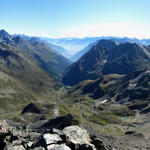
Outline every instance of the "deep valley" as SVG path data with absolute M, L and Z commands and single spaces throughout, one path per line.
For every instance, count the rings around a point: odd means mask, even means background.
M 32 37 L 26 37 L 18 35 L 11 35 L 4 30 L 0 30 L 0 120 L 0 149 L 17 150 L 33 149 L 38 150 L 46 149 L 51 150 L 55 149 L 68 150 L 70 149 L 77 150 L 83 149 L 88 150 L 143 150 L 150 149 L 149 139 L 150 141 L 150 61 L 150 43 L 145 45 L 139 42 L 134 42 L 130 39 L 126 40 L 113 38 L 109 39 L 105 38 L 90 41 L 89 45 L 76 54 L 75 58 L 69 56 L 64 58 L 62 51 L 66 52 L 62 45 L 57 45 L 58 41 L 54 41 L 50 43 L 44 39 Z M 83 39 L 80 44 L 83 45 Z M 79 38 L 76 42 L 80 42 Z

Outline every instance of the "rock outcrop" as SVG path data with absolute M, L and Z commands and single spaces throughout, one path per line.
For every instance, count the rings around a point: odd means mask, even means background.
M 9 128 L 10 128 L 8 124 L 7 125 L 6 121 L 0 121 L 0 150 L 3 150 L 6 145 L 5 140 L 6 136 L 10 135 L 9 134 Z
M 59 129 L 54 128 L 53 124 L 54 120 L 53 118 L 52 124 L 49 122 L 42 133 L 40 133 L 29 128 L 30 127 L 22 126 L 20 125 L 16 127 L 12 127 L 8 125 L 6 121 L 0 121 L 0 150 L 102 150 L 108 150 L 105 146 L 102 141 L 96 140 L 91 138 L 86 130 L 82 128 L 77 125 L 67 124 L 66 123 L 64 127 L 63 121 L 67 121 L 66 118 L 71 118 L 73 119 L 71 115 L 67 115 L 54 119 L 56 120 L 60 123 L 59 126 L 56 125 Z M 61 123 L 62 125 L 61 127 L 60 125 Z
M 22 114 L 27 113 L 33 113 L 40 114 L 41 112 L 39 108 L 33 103 L 28 104 L 26 107 L 25 106 L 22 112 Z
M 91 145 L 91 140 L 89 135 L 85 129 L 83 129 L 76 125 L 77 126 L 70 126 L 66 127 L 62 130 L 54 129 L 45 131 L 45 133 L 41 134 L 37 140 L 32 144 L 31 148 L 33 148 L 33 149 L 38 147 L 41 146 L 46 149 L 51 150 L 56 149 L 67 150 L 71 150 L 69 149 L 76 150 L 96 150 L 95 146 L 92 143 Z

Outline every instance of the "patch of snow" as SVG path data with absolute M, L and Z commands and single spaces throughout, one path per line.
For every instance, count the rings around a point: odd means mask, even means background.
M 108 62 L 106 61 L 108 60 L 104 60 L 104 63 Z
M 144 73 L 149 74 L 150 72 L 150 70 L 148 70 Z
M 107 99 L 100 102 L 102 104 L 108 101 Z
M 138 84 L 136 83 L 132 84 L 129 84 L 129 88 L 133 88 Z

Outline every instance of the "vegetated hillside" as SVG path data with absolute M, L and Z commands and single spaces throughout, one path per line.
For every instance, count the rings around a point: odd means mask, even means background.
M 53 44 L 53 39 L 51 44 L 51 41 L 50 43 L 51 39 L 50 41 L 46 39 L 49 39 L 47 38 L 35 37 L 19 34 L 15 34 L 15 36 L 18 36 L 23 38 L 24 39 L 32 41 L 37 41 L 41 42 L 41 41 L 45 43 L 53 50 L 55 51 L 53 52 L 57 52 L 56 53 L 65 57 L 69 59 L 71 56 L 71 54 L 69 50 L 64 48 L 65 47 L 60 46 L 56 44 Z
M 108 40 L 101 40 L 97 43 L 98 44 L 94 46 L 75 63 L 68 67 L 64 74 L 63 78 L 62 79 L 63 83 L 67 85 L 74 85 L 84 80 L 93 79 L 95 79 L 103 75 L 115 73 L 120 74 L 127 74 L 133 71 L 142 69 L 147 68 L 149 68 L 150 64 L 150 51 L 148 46 L 142 46 L 135 43 L 125 43 L 121 44 L 114 42 L 116 41 Z
M 53 51 L 54 49 L 54 53 L 55 52 L 58 54 L 63 56 L 67 58 L 71 58 L 69 57 L 71 56 L 68 49 L 67 51 L 64 47 L 53 44 L 52 44 L 48 42 L 42 38 L 38 37 L 27 36 L 25 35 L 15 34 L 15 36 L 23 37 L 21 38 L 31 41 L 35 42 L 33 41 L 39 42 L 43 42 L 49 46 Z
M 150 121 L 149 117 L 150 113 L 150 100 L 149 102 L 150 94 L 150 86 L 149 82 L 150 78 L 150 70 L 144 70 L 142 71 L 137 71 L 130 73 L 127 75 L 109 74 L 95 80 L 86 80 L 71 88 L 62 99 L 60 107 L 60 112 L 65 114 L 66 113 L 70 113 L 77 118 L 86 129 L 89 129 L 90 133 L 95 135 L 99 134 L 99 137 L 103 138 L 106 137 L 105 141 L 115 144 L 118 149 L 133 149 L 137 146 L 141 147 L 146 150 L 145 143 L 147 143 L 150 136 L 147 131 L 150 131 L 149 125 Z
M 9 35 L 6 31 L 2 30 L 0 32 L 0 36 L 2 33 L 3 37 L 3 38 L 0 39 L 7 44 L 11 45 L 18 48 L 24 53 L 31 56 L 32 57 L 36 60 L 40 67 L 50 74 L 57 78 L 61 78 L 60 77 L 63 72 L 71 63 L 70 61 L 61 55 L 57 54 L 54 50 L 49 47 L 49 45 L 42 41 L 38 38 L 31 38 L 27 40 L 28 39 L 24 39 L 18 36 L 13 36 Z
M 32 46 L 36 48 L 36 50 L 33 50 L 32 54 L 34 57 L 38 62 L 42 68 L 50 74 L 54 76 L 55 77 L 60 77 L 61 75 L 64 71 L 71 63 L 68 59 L 63 56 L 56 53 L 53 49 L 49 48 L 49 46 L 44 43 L 35 42 L 31 42 Z
M 2 37 L 0 41 L 0 114 L 4 115 L 11 112 L 15 113 L 27 104 L 31 102 L 32 101 L 37 101 L 42 102 L 46 101 L 51 102 L 55 102 L 56 104 L 56 98 L 52 99 L 52 96 L 55 97 L 55 92 L 55 91 L 59 89 L 60 85 L 52 76 L 53 75 L 48 74 L 40 65 L 37 64 L 41 62 L 39 62 L 35 59 L 34 55 L 31 55 L 33 51 L 29 51 L 34 49 L 28 48 L 28 44 L 30 45 L 27 40 L 26 42 L 27 44 L 24 44 L 24 40 L 16 37 L 12 39 L 4 38 L 4 36 Z M 36 47 L 35 51 L 39 49 L 40 49 L 40 44 L 39 47 Z M 20 43 L 18 45 L 12 42 Z M 23 45 L 21 45 L 21 44 L 23 40 Z M 34 53 L 38 54 L 38 51 Z M 23 49 L 20 47 L 23 46 Z M 41 49 L 40 54 L 42 53 Z M 25 45 L 27 46 L 25 49 Z M 54 93 L 53 95 L 52 95 L 53 91 Z
M 41 95 L 45 94 L 45 96 L 49 94 L 50 91 L 54 91 L 57 86 L 58 86 L 55 80 L 41 69 L 36 63 L 36 61 L 33 61 L 29 56 L 23 55 L 25 54 L 21 52 L 21 50 L 15 47 L 6 44 L 2 42 L 0 42 L 0 86 L 1 90 L 0 95 L 0 103 L 1 113 L 7 111 L 19 109 L 19 106 L 24 105 L 26 104 L 24 103 L 28 103 L 31 101 L 39 100 Z M 44 95 L 43 98 L 44 100 Z
M 150 78 L 150 71 L 148 70 L 145 70 L 141 71 L 137 71 L 127 74 L 129 75 L 124 75 L 112 74 L 106 75 L 96 80 L 87 80 L 80 83 L 73 88 L 70 92 L 73 93 L 77 93 L 80 95 L 87 95 L 92 98 L 97 100 L 97 102 L 103 101 L 104 100 L 116 102 L 123 104 L 133 103 L 133 102 L 137 100 L 142 101 L 149 101 L 150 97 L 150 86 L 149 82 Z

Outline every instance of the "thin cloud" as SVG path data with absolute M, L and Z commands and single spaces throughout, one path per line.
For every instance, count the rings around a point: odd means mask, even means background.
M 62 30 L 59 36 L 64 37 L 86 37 L 105 36 L 112 36 L 125 37 L 129 37 L 134 38 L 134 37 L 142 39 L 143 38 L 150 38 L 150 23 L 146 23 L 132 22 L 106 22 L 108 23 L 104 23 L 89 25 L 85 26 L 75 27 L 67 29 Z

